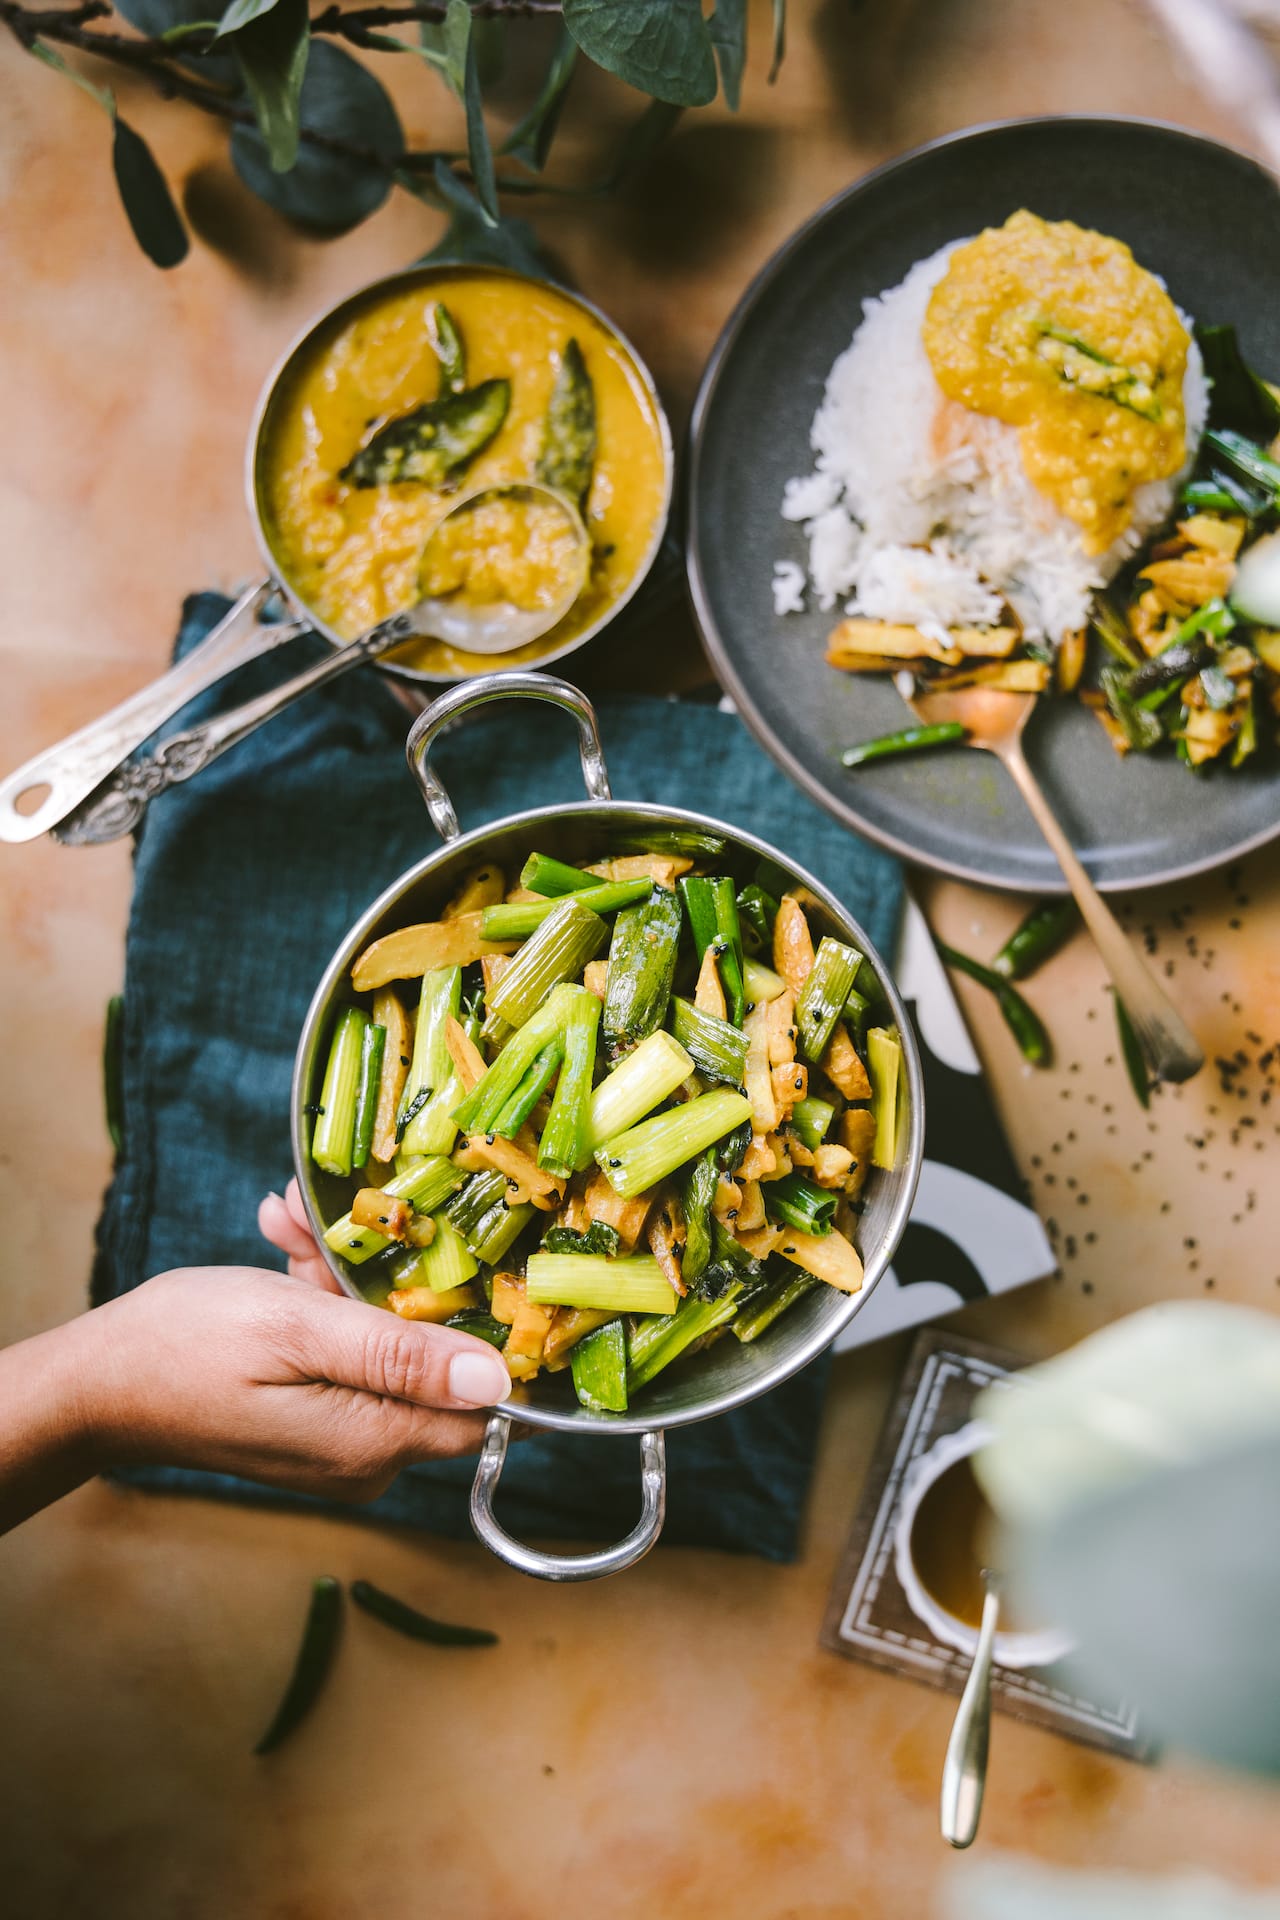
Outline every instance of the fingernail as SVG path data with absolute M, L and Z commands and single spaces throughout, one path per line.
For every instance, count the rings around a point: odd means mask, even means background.
M 481 1353 L 459 1352 L 449 1361 L 448 1384 L 451 1397 L 461 1403 L 476 1407 L 497 1405 L 509 1398 L 512 1382 L 505 1365 L 495 1357 L 491 1358 Z

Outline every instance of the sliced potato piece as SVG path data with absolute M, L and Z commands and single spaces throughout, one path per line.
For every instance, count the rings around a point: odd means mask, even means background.
M 446 1028 L 446 1044 L 464 1093 L 469 1094 L 484 1076 L 487 1069 L 482 1053 L 460 1022 L 450 1015 Z
M 1047 663 L 1029 658 L 992 662 L 939 677 L 931 684 L 941 691 L 970 686 L 985 686 L 999 691 L 1020 692 L 1041 692 L 1048 684 L 1052 670 Z
M 412 1054 L 408 1015 L 398 995 L 388 987 L 376 992 L 372 1005 L 372 1021 L 386 1029 L 371 1149 L 373 1157 L 382 1162 L 393 1162 L 397 1150 L 396 1129 L 398 1112 Z
M 757 1003 L 745 1017 L 743 1031 L 749 1043 L 744 1073 L 745 1092 L 751 1102 L 753 1131 L 764 1135 L 776 1130 L 780 1117 L 768 1056 L 768 1005 Z
M 588 1223 L 599 1220 L 617 1230 L 623 1253 L 632 1251 L 643 1234 L 650 1209 L 656 1197 L 656 1189 L 625 1199 L 615 1193 L 603 1172 L 597 1172 L 588 1184 L 584 1197 Z
M 794 1017 L 796 994 L 788 987 L 775 999 L 768 1003 L 767 1033 L 768 1037 L 768 1057 L 771 1066 L 784 1065 L 794 1060 L 797 1034 Z
M 816 1183 L 826 1189 L 844 1188 L 848 1176 L 854 1164 L 853 1154 L 847 1147 L 834 1143 L 824 1143 L 815 1151 L 812 1176 Z
M 814 963 L 814 947 L 807 919 L 798 899 L 793 894 L 784 894 L 780 902 L 773 933 L 773 966 L 796 995 L 800 994 Z
M 1087 649 L 1087 629 L 1079 628 L 1066 633 L 1059 645 L 1055 661 L 1055 672 L 1058 689 L 1064 693 L 1073 692 L 1079 684 L 1085 664 Z
M 703 955 L 695 988 L 694 1003 L 701 1011 L 714 1015 L 724 1021 L 727 1015 L 727 1003 L 720 977 L 714 945 L 708 945 Z
M 583 984 L 589 992 L 603 1003 L 607 989 L 608 963 L 607 959 L 588 961 L 583 974 Z
M 666 1194 L 659 1205 L 654 1208 L 650 1216 L 647 1229 L 648 1244 L 663 1273 L 678 1295 L 683 1296 L 688 1292 L 682 1274 L 682 1258 L 684 1246 L 684 1224 L 677 1202 Z
M 934 636 L 926 635 L 914 626 L 895 624 L 857 616 L 844 619 L 834 628 L 828 639 L 827 660 L 833 666 L 844 667 L 849 656 L 873 656 L 898 663 L 923 659 L 953 664 L 963 656 L 958 645 L 946 646 Z
M 857 1251 L 845 1235 L 835 1230 L 824 1236 L 812 1236 L 787 1228 L 776 1243 L 776 1251 L 796 1265 L 841 1291 L 852 1293 L 860 1291 L 863 1281 L 863 1265 Z
M 760 1180 L 772 1177 L 776 1174 L 777 1154 L 763 1133 L 753 1132 L 752 1141 L 736 1172 L 740 1180 Z
M 693 865 L 692 859 L 686 856 L 646 853 L 609 859 L 587 866 L 582 870 L 610 881 L 625 882 L 649 877 L 658 885 L 669 890 L 673 889 L 679 876 L 689 871 Z
M 1178 531 L 1190 545 L 1234 559 L 1238 553 L 1246 531 L 1246 522 L 1241 518 L 1225 518 L 1210 514 L 1195 514 L 1178 524 Z
M 515 944 L 485 942 L 481 936 L 482 913 L 478 911 L 447 921 L 423 923 L 400 929 L 376 941 L 359 956 L 352 969 L 352 985 L 357 992 L 379 988 L 394 980 L 419 978 L 427 971 L 443 967 L 468 965 L 486 955 L 514 953 Z
M 415 1287 L 392 1290 L 387 1297 L 387 1306 L 400 1317 L 416 1321 L 441 1324 L 456 1313 L 476 1306 L 478 1302 L 475 1287 L 469 1283 L 455 1288 L 437 1291 L 429 1287 Z
M 449 920 L 480 911 L 503 900 L 505 879 L 501 869 L 491 863 L 473 867 L 464 877 L 458 889 L 443 910 L 442 919 Z
M 533 1378 L 541 1366 L 545 1344 L 556 1311 L 555 1307 L 532 1302 L 522 1296 L 516 1308 L 508 1338 L 502 1352 L 512 1378 L 520 1382 Z
M 740 1235 L 744 1232 L 751 1231 L 765 1224 L 766 1218 L 761 1187 L 759 1181 L 749 1180 L 741 1183 L 741 1199 L 735 1224 L 735 1231 Z
M 504 1324 L 511 1325 L 516 1312 L 525 1295 L 525 1279 L 522 1275 L 507 1271 L 495 1271 L 492 1277 L 492 1295 L 489 1309 L 494 1319 Z
M 498 1135 L 473 1134 L 452 1157 L 455 1164 L 469 1171 L 493 1168 L 503 1173 L 508 1182 L 507 1205 L 516 1206 L 530 1202 L 545 1211 L 560 1207 L 563 1197 L 563 1181 L 539 1166 L 535 1157 L 514 1141 Z
M 807 1092 L 808 1072 L 806 1065 L 793 1061 L 774 1065 L 770 1070 L 771 1086 L 780 1123 L 789 1118 L 796 1103 L 804 1098 Z
M 363 1187 L 355 1195 L 350 1206 L 350 1215 L 353 1226 L 359 1228 L 370 1228 L 391 1240 L 402 1241 L 406 1239 L 412 1210 L 405 1200 L 386 1194 L 376 1187 Z
M 846 1026 L 842 1021 L 837 1021 L 820 1063 L 821 1069 L 847 1100 L 856 1101 L 867 1099 L 871 1096 L 871 1084 L 866 1068 L 853 1043 Z
M 876 1131 L 875 1117 L 869 1108 L 851 1107 L 841 1115 L 837 1127 L 839 1142 L 850 1154 L 852 1163 L 845 1179 L 845 1192 L 851 1198 L 856 1198 L 861 1192 L 871 1168 Z

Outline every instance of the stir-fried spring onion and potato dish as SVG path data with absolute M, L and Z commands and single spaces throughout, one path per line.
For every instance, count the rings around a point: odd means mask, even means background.
M 646 381 L 625 345 L 585 307 L 550 286 L 491 269 L 459 269 L 404 286 L 376 289 L 305 343 L 272 401 L 260 444 L 258 486 L 272 548 L 283 574 L 310 610 L 347 640 L 423 598 L 449 595 L 471 605 L 504 602 L 527 612 L 555 605 L 576 564 L 577 544 L 569 519 L 548 500 L 519 492 L 530 480 L 555 489 L 580 511 L 591 541 L 591 566 L 583 592 L 550 633 L 509 655 L 513 663 L 536 658 L 583 632 L 623 596 L 647 562 L 666 503 L 666 442 Z M 437 673 L 467 674 L 490 664 L 436 639 L 418 639 L 397 654 L 402 663 Z M 492 497 L 433 532 L 461 494 L 500 486 L 511 491 Z
M 1280 705 L 1280 552 L 1269 538 L 1280 516 L 1279 396 L 1243 364 L 1231 327 L 1197 327 L 1120 240 L 1021 210 L 1000 227 L 943 248 L 867 307 L 850 346 L 834 365 L 812 430 L 815 471 L 788 483 L 782 514 L 804 524 L 809 563 L 778 562 L 773 586 L 778 613 L 802 610 L 807 598 L 845 613 L 828 638 L 828 662 L 849 674 L 908 670 L 923 689 L 981 686 L 1019 693 L 1078 693 L 1122 755 L 1169 746 L 1192 768 L 1213 760 L 1237 768 L 1274 737 Z M 963 729 L 908 729 L 845 755 L 849 766 L 963 737 Z
M 618 1413 L 667 1366 L 727 1334 L 751 1343 L 814 1286 L 858 1292 L 864 1273 L 855 1242 L 861 1192 L 873 1168 L 894 1166 L 907 1108 L 901 1039 L 887 1019 L 875 972 L 856 949 L 828 935 L 814 939 L 804 899 L 730 877 L 719 841 L 690 852 L 637 853 L 577 868 L 532 851 L 513 891 L 495 865 L 475 867 L 437 921 L 407 926 L 376 940 L 352 966 L 353 1001 L 339 1012 L 312 1114 L 311 1158 L 348 1184 L 348 1205 L 323 1236 L 367 1297 L 406 1317 L 460 1326 L 502 1349 L 514 1381 L 566 1371 L 581 1404 Z

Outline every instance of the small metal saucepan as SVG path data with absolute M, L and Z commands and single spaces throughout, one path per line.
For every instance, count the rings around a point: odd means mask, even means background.
M 244 663 L 302 635 L 315 632 L 338 649 L 346 640 L 311 609 L 285 576 L 272 544 L 265 481 L 275 425 L 288 403 L 294 374 L 319 337 L 327 335 L 374 301 L 470 274 L 536 286 L 547 284 L 502 268 L 442 264 L 416 267 L 368 283 L 318 316 L 293 341 L 267 380 L 257 404 L 247 444 L 245 478 L 248 507 L 267 575 L 242 594 L 230 611 L 180 663 L 119 706 L 42 753 L 0 782 L 0 841 L 24 842 L 54 829 L 87 800 L 144 741 L 198 695 Z M 664 485 L 649 542 L 627 586 L 587 626 L 558 642 L 554 631 L 524 649 L 526 664 L 548 665 L 587 643 L 623 609 L 648 575 L 665 533 L 675 463 L 669 426 L 648 368 L 611 320 L 589 301 L 557 284 L 555 296 L 578 308 L 608 332 L 630 362 L 635 384 L 651 408 L 662 454 Z M 90 832 L 63 835 L 70 839 L 110 839 L 128 830 L 140 818 L 150 793 L 204 765 L 201 746 L 180 738 L 166 761 L 163 749 L 136 785 Z M 431 670 L 381 658 L 373 664 L 400 681 L 423 688 L 457 681 L 463 671 L 492 672 L 488 658 L 469 655 L 467 668 Z M 265 618 L 283 602 L 285 619 Z M 174 764 L 189 752 L 192 766 Z
M 318 1170 L 308 1155 L 307 1109 L 317 1098 L 336 1012 L 348 997 L 351 963 L 373 939 L 437 914 L 467 868 L 484 861 L 516 873 L 532 849 L 571 863 L 637 850 L 648 839 L 682 829 L 720 837 L 734 867 L 746 866 L 775 895 L 802 886 L 816 903 L 809 909 L 815 937 L 827 932 L 860 949 L 872 966 L 902 1035 L 908 1108 L 897 1167 L 870 1177 L 858 1237 L 865 1268 L 865 1285 L 856 1296 L 817 1286 L 752 1345 L 723 1339 L 692 1363 L 659 1377 L 633 1413 L 597 1414 L 575 1403 L 560 1376 L 534 1380 L 491 1417 L 472 1492 L 471 1517 L 476 1534 L 501 1559 L 525 1573 L 556 1581 L 587 1579 L 623 1570 L 643 1557 L 659 1536 L 665 1508 L 664 1430 L 728 1412 L 778 1384 L 822 1351 L 858 1311 L 891 1260 L 906 1223 L 922 1160 L 924 1120 L 921 1068 L 908 1016 L 883 960 L 848 910 L 801 866 L 754 835 L 715 819 L 662 806 L 613 801 L 594 711 L 582 693 L 559 679 L 525 672 L 472 680 L 443 695 L 414 724 L 407 742 L 407 759 L 445 845 L 396 879 L 351 928 L 326 969 L 308 1010 L 296 1057 L 291 1099 L 295 1166 L 305 1205 L 317 1239 L 347 1205 L 345 1184 Z M 628 1538 L 603 1551 L 557 1556 L 516 1542 L 496 1520 L 492 1506 L 513 1418 L 537 1427 L 592 1435 L 634 1433 L 641 1438 L 643 1511 Z M 506 696 L 544 700 L 574 716 L 588 801 L 529 810 L 464 834 L 427 754 L 444 726 L 475 708 Z M 346 1292 L 359 1296 L 347 1269 L 326 1250 L 329 1265 Z

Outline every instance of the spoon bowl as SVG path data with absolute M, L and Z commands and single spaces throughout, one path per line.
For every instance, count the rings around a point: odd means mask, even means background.
M 577 601 L 587 582 L 591 557 L 590 537 L 577 506 L 564 494 L 539 482 L 490 484 L 461 495 L 434 525 L 423 548 L 418 576 L 425 595 L 410 611 L 414 634 L 435 638 L 471 653 L 497 655 L 518 649 L 555 627 Z M 486 509 L 500 505 L 536 509 L 542 526 L 526 521 L 525 538 L 505 550 L 515 564 L 524 563 L 538 540 L 557 549 L 549 555 L 550 578 L 530 595 L 537 604 L 525 606 L 499 588 L 490 598 L 463 598 L 476 575 L 477 561 L 483 581 Z M 459 583 L 445 591 L 431 592 L 437 577 Z M 480 529 L 476 540 L 468 540 L 474 529 Z

